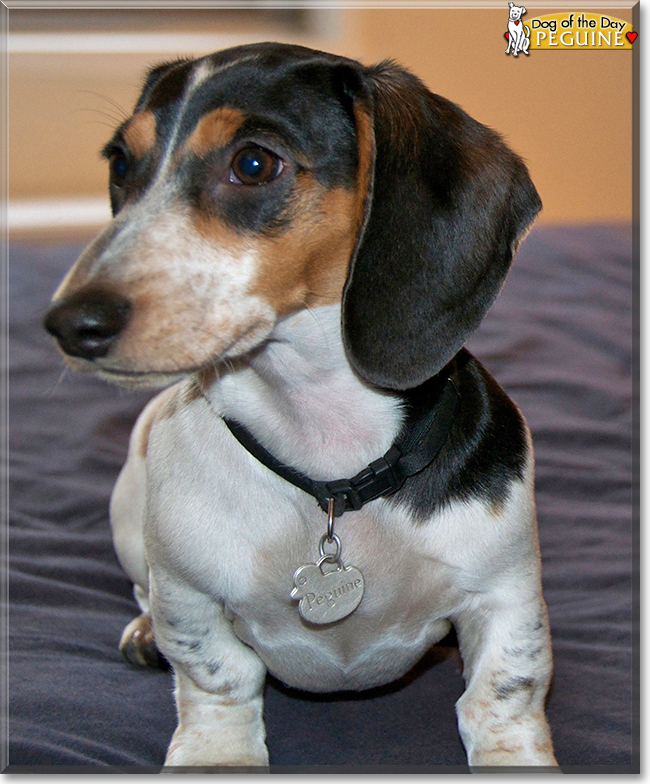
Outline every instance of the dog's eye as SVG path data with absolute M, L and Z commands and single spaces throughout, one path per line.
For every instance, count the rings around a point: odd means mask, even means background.
M 232 161 L 229 180 L 233 183 L 248 185 L 261 185 L 270 182 L 280 174 L 283 168 L 283 162 L 278 156 L 264 149 L 255 147 L 241 150 Z
M 128 172 L 129 166 L 126 155 L 120 151 L 116 151 L 110 158 L 110 170 L 112 183 L 118 187 L 122 185 Z

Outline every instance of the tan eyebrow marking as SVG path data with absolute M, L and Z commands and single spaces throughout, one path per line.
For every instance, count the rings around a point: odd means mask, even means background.
M 244 114 L 239 110 L 227 107 L 222 107 L 208 113 L 200 119 L 186 143 L 186 148 L 201 158 L 212 150 L 224 146 L 229 143 L 246 118 Z
M 131 118 L 123 132 L 123 137 L 126 143 L 135 157 L 141 158 L 156 145 L 156 120 L 152 111 L 147 111 L 135 115 Z

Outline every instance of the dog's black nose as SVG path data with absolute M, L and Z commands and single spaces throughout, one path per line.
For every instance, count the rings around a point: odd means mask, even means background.
M 57 339 L 63 351 L 69 355 L 90 360 L 105 356 L 120 333 L 127 324 L 131 311 L 131 306 L 128 300 L 109 292 L 94 291 L 92 292 L 80 292 L 71 298 L 54 304 L 47 313 L 44 319 L 44 325 L 47 331 Z

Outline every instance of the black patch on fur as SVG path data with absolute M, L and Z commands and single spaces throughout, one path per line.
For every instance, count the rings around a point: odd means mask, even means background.
M 195 651 L 199 650 L 202 646 L 202 642 L 199 640 L 195 640 L 180 638 L 176 638 L 172 641 L 180 647 L 187 648 L 188 650 Z
M 180 59 L 154 68 L 150 71 L 142 94 L 136 106 L 138 111 L 150 110 L 156 114 L 163 108 L 167 111 L 171 106 L 178 103 L 182 97 L 188 82 L 188 78 L 194 67 L 194 61 L 190 60 Z
M 537 684 L 535 679 L 531 677 L 513 677 L 501 683 L 494 683 L 493 688 L 496 700 L 504 700 L 509 699 L 515 695 L 525 693 L 529 693 L 533 692 Z
M 178 68 L 187 74 L 187 65 L 193 61 L 187 58 L 177 58 L 177 59 L 165 62 L 155 65 L 148 69 L 145 78 L 140 95 L 134 108 L 134 113 L 142 112 L 147 108 L 154 108 L 149 103 L 152 97 L 152 93 L 164 76 L 174 69 Z
M 209 661 L 204 664 L 206 670 L 210 676 L 214 676 L 219 670 L 222 666 L 220 662 L 214 661 Z
M 458 377 L 458 388 L 461 396 L 447 441 L 436 459 L 427 469 L 407 480 L 396 498 L 409 504 L 420 523 L 428 520 L 434 512 L 455 501 L 483 500 L 493 505 L 506 502 L 512 481 L 523 479 L 528 449 L 525 424 L 517 408 L 500 386 L 468 351 L 462 349 L 455 359 Z M 431 404 L 447 374 L 443 373 L 405 394 L 404 399 L 408 407 L 417 411 Z

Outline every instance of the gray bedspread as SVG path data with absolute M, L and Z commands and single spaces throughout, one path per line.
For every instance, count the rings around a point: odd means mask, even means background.
M 633 412 L 632 230 L 629 226 L 537 227 L 522 246 L 502 295 L 468 346 L 517 402 L 531 425 L 536 448 L 538 517 L 555 657 L 555 677 L 548 707 L 558 761 L 567 771 L 638 772 L 638 675 L 636 658 L 635 521 L 632 477 L 636 460 Z M 124 457 L 130 429 L 148 394 L 121 391 L 92 378 L 69 373 L 40 323 L 50 295 L 80 249 L 71 245 L 11 245 L 10 250 L 10 597 L 9 715 L 10 771 L 37 772 L 40 766 L 78 766 L 77 771 L 158 770 L 175 723 L 170 673 L 132 668 L 116 649 L 123 626 L 137 613 L 131 589 L 113 554 L 107 514 L 109 494 Z M 293 692 L 270 678 L 265 696 L 268 743 L 274 772 L 300 770 L 289 766 L 336 766 L 311 771 L 468 771 L 455 723 L 454 703 L 462 692 L 461 662 L 452 635 L 398 684 L 368 693 L 315 696 Z

